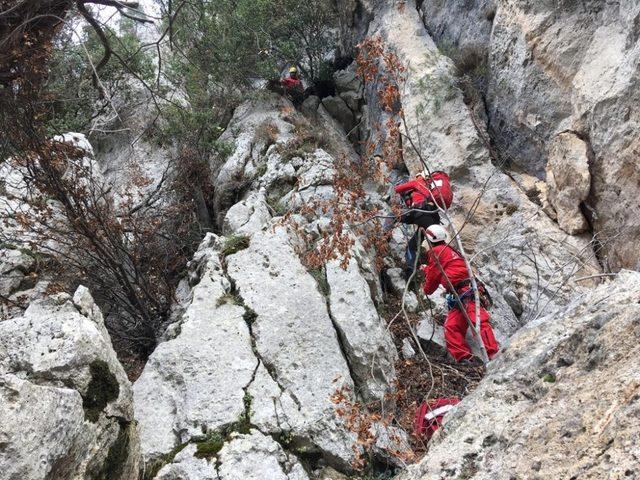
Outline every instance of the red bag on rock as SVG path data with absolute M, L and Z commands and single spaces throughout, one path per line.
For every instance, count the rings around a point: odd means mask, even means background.
M 447 398 L 442 398 L 434 399 L 427 402 L 423 402 L 417 410 L 414 425 L 414 434 L 418 437 L 425 437 L 428 441 L 435 431 L 440 428 L 443 417 L 447 413 L 456 405 L 460 402 L 460 398 L 454 397 Z

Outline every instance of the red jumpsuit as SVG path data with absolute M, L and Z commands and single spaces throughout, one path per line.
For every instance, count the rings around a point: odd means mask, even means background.
M 408 181 L 395 187 L 396 193 L 409 196 L 406 203 L 408 207 L 419 206 L 425 202 L 436 203 L 445 210 L 451 206 L 453 194 L 451 189 L 449 177 L 444 172 L 436 171 L 431 176 L 426 179 L 419 177 Z
M 303 89 L 303 85 L 301 80 L 297 78 L 292 77 L 288 77 L 281 80 L 281 83 L 283 87 L 287 90 L 294 91 L 300 91 L 300 93 Z
M 441 284 L 448 293 L 452 293 L 452 287 L 470 278 L 464 260 L 456 250 L 444 244 L 439 244 L 427 252 L 428 264 L 422 267 L 425 277 L 424 292 L 430 296 Z M 445 324 L 445 339 L 448 352 L 458 361 L 472 357 L 471 350 L 465 339 L 468 323 L 459 307 L 449 310 Z M 480 334 L 489 358 L 493 358 L 499 350 L 499 346 L 496 340 L 491 326 L 489 313 L 481 305 L 480 310 L 481 329 Z M 476 325 L 476 315 L 475 302 L 473 296 L 463 300 L 464 307 L 470 320 Z M 472 288 L 469 284 L 456 289 L 459 297 Z M 437 266 L 439 261 L 441 268 Z

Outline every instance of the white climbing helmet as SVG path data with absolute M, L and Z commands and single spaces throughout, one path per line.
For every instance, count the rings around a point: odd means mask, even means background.
M 431 243 L 436 243 L 446 241 L 448 236 L 447 230 L 441 225 L 436 224 L 428 227 L 425 231 L 426 239 Z

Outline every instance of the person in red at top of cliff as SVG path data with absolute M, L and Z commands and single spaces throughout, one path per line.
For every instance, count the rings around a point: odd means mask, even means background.
M 440 223 L 438 206 L 445 210 L 451 206 L 453 195 L 449 178 L 447 174 L 441 171 L 436 171 L 430 174 L 426 171 L 417 173 L 414 179 L 395 186 L 395 192 L 401 195 L 409 210 L 401 215 L 400 222 L 407 224 L 413 224 L 423 228 Z M 413 271 L 421 241 L 419 228 L 409 240 L 405 254 L 405 258 L 407 263 L 406 276 L 410 275 Z
M 466 333 L 469 325 L 461 308 L 463 308 L 472 323 L 476 325 L 476 309 L 474 293 L 466 263 L 460 254 L 446 243 L 447 237 L 447 230 L 441 225 L 434 225 L 427 228 L 425 232 L 427 253 L 427 264 L 420 267 L 425 275 L 424 291 L 427 296 L 434 293 L 441 284 L 449 294 L 448 299 L 449 311 L 444 325 L 446 346 L 448 351 L 458 362 L 470 359 L 472 355 L 471 350 L 465 339 Z M 490 316 L 485 307 L 488 303 L 483 285 L 477 281 L 481 305 L 480 310 L 480 335 L 490 360 L 499 352 L 499 346 L 495 338 L 490 322 Z M 459 303 L 453 294 L 454 290 L 461 301 Z
M 286 93 L 296 92 L 297 93 L 302 93 L 303 88 L 302 85 L 302 81 L 298 76 L 298 69 L 295 67 L 291 67 L 289 70 L 289 76 L 284 78 L 279 82 L 283 86 Z

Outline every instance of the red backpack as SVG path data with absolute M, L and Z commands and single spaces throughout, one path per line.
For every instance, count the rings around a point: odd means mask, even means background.
M 452 397 L 448 398 L 444 397 L 424 402 L 420 405 L 416 413 L 414 424 L 414 433 L 416 437 L 425 437 L 428 441 L 434 433 L 439 429 L 444 416 L 456 405 L 461 401 L 456 397 Z
M 441 208 L 446 209 L 450 208 L 453 199 L 453 195 L 449 176 L 444 171 L 436 171 L 431 174 L 425 181 L 435 201 Z

